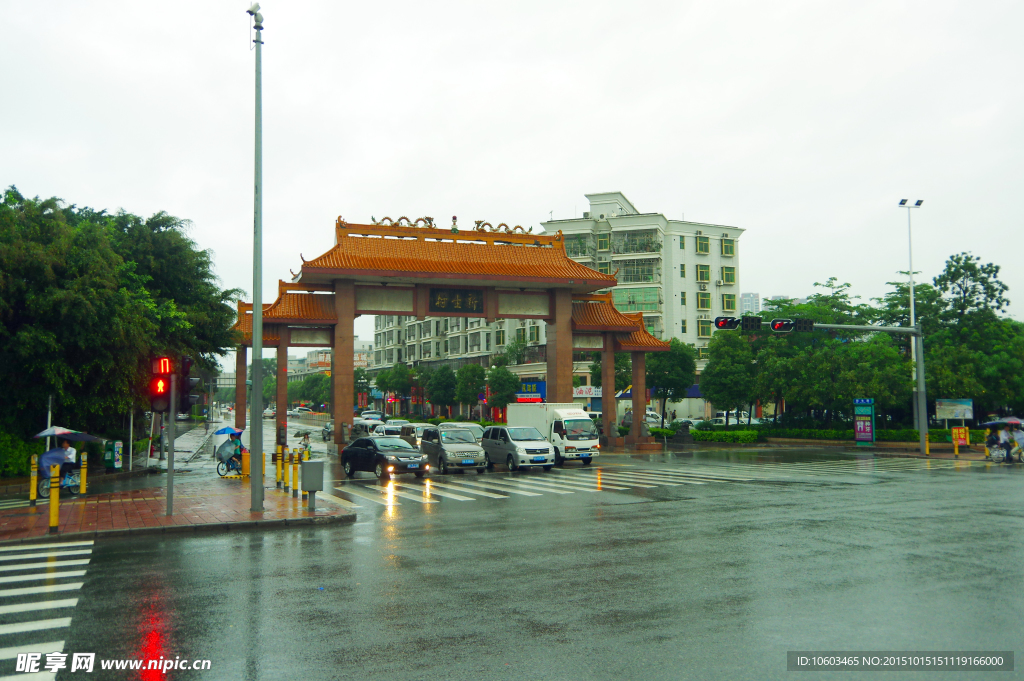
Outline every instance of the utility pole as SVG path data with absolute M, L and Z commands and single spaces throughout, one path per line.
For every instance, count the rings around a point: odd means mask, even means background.
M 912 249 L 911 209 L 921 207 L 924 200 L 917 200 L 915 204 L 910 204 L 907 199 L 901 199 L 899 206 L 907 209 L 908 224 L 909 284 L 909 323 L 911 327 L 916 327 L 914 277 Z M 912 407 L 915 426 L 918 430 L 927 430 L 927 415 L 926 410 L 922 418 L 919 408 L 920 401 L 917 394 L 918 390 L 917 383 L 918 361 L 917 363 L 918 344 L 916 340 L 911 340 L 912 377 L 914 381 Z M 922 428 L 922 419 L 924 424 Z
M 262 163 L 262 103 L 261 80 L 261 57 L 263 18 L 259 11 L 260 7 L 257 2 L 247 12 L 253 17 L 256 36 L 254 40 L 255 48 L 255 153 L 254 176 L 254 232 L 253 255 L 252 389 L 250 405 L 250 468 L 251 512 L 260 512 L 264 511 L 263 468 L 258 462 L 263 462 L 262 403 L 262 352 L 263 348 L 262 337 L 263 328 L 262 307 L 262 198 L 263 194 Z
M 166 511 L 167 516 L 173 515 L 173 482 L 174 476 L 175 442 L 176 417 L 178 406 L 178 386 L 177 365 L 170 377 L 170 405 L 168 411 L 170 416 L 168 430 L 167 476 Z

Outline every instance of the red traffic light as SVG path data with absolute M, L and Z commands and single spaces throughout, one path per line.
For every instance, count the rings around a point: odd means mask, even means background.
M 170 391 L 170 382 L 169 378 L 163 377 L 156 377 L 150 381 L 150 395 L 153 397 L 157 397 L 169 395 Z
M 770 326 L 773 332 L 780 333 L 788 333 L 793 331 L 794 323 L 791 319 L 774 319 L 770 322 Z
M 716 328 L 722 330 L 732 330 L 737 329 L 740 323 L 740 319 L 732 317 L 715 317 L 714 323 Z
M 168 375 L 173 373 L 173 363 L 170 357 L 159 357 L 153 359 L 152 368 L 152 373 L 158 375 Z

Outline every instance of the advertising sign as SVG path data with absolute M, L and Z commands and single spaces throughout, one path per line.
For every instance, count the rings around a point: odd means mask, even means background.
M 588 386 L 581 386 L 573 388 L 573 398 L 598 398 L 602 397 L 602 387 Z
M 546 398 L 546 381 L 532 381 L 530 382 L 522 382 L 517 397 L 517 402 L 543 402 Z
M 936 399 L 936 419 L 973 419 L 973 399 Z
M 970 446 L 970 440 L 969 429 L 966 427 L 955 427 L 951 429 L 952 438 L 955 445 L 960 446 Z
M 874 432 L 874 410 L 873 399 L 869 398 L 859 398 L 854 400 L 854 430 L 855 440 L 858 445 L 868 445 L 873 444 L 875 439 Z

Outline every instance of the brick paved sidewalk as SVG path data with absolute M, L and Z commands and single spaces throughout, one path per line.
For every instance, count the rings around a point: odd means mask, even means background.
M 250 488 L 247 481 L 219 479 L 176 484 L 174 491 L 174 516 L 166 516 L 166 487 L 156 487 L 78 497 L 61 496 L 58 535 L 49 535 L 49 499 L 39 499 L 37 507 L 25 507 L 0 511 L 0 544 L 50 536 L 101 537 L 149 533 L 250 529 L 304 525 L 313 523 L 352 522 L 356 514 L 318 493 L 315 513 L 309 512 L 302 500 L 276 489 L 265 489 L 264 513 L 250 513 Z

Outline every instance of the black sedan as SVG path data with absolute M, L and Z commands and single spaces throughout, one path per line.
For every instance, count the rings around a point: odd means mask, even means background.
M 430 469 L 426 455 L 422 454 L 406 441 L 396 436 L 371 436 L 357 439 L 341 451 L 341 463 L 347 477 L 354 477 L 355 471 L 371 471 L 381 480 L 388 480 L 391 475 L 410 472 L 420 479 Z

